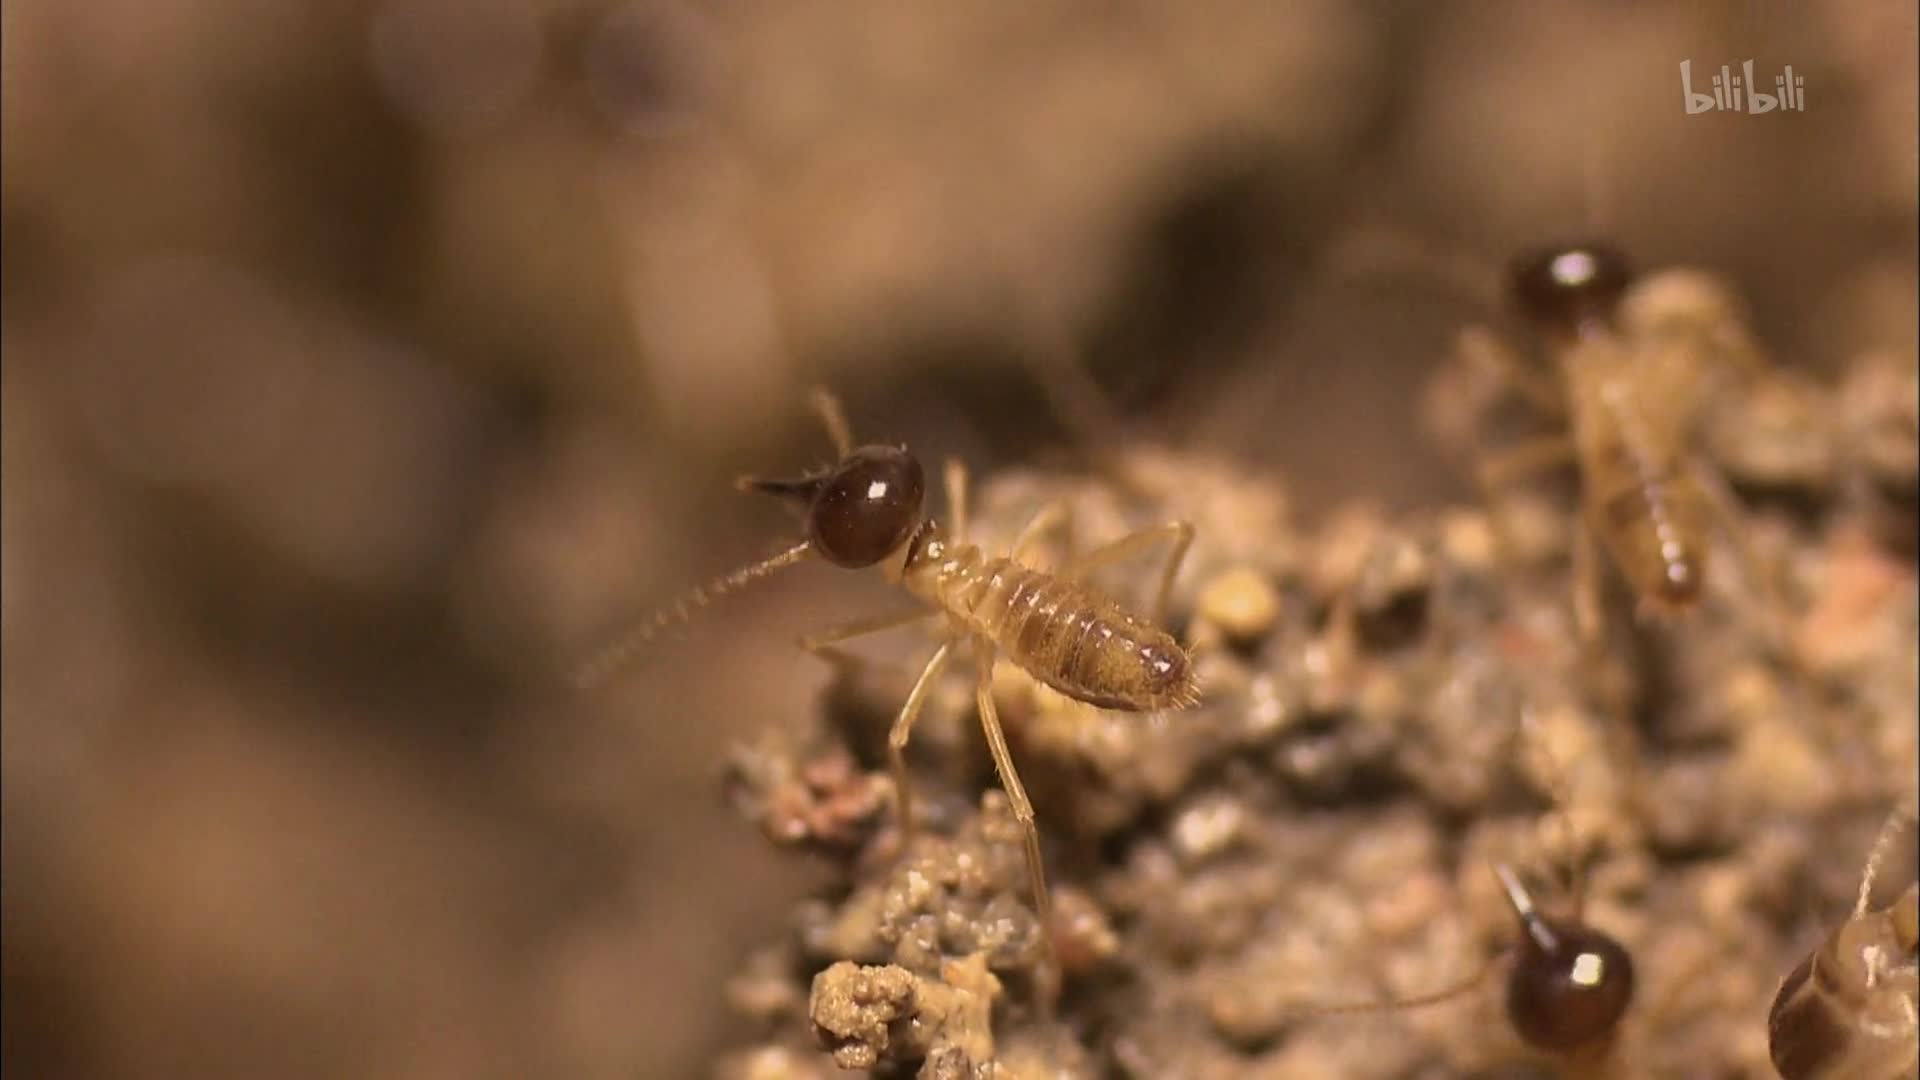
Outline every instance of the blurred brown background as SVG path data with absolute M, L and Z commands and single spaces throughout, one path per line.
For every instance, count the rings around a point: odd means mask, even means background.
M 1249 0 L 954 5 L 414 0 L 321 4 L 227 0 L 7 0 L 4 11 L 4 559 L 4 1063 L 38 1077 L 690 1077 L 729 1035 L 721 985 L 752 942 L 774 935 L 810 869 L 769 850 L 717 795 L 727 741 L 805 711 L 824 674 L 790 646 L 799 630 L 883 603 L 871 584 L 807 567 L 661 641 L 608 694 L 570 698 L 555 676 L 619 621 L 770 548 L 791 523 L 728 486 L 736 471 L 801 468 L 826 453 L 800 395 L 816 379 L 844 391 L 858 433 L 965 456 L 979 471 L 1055 448 L 1086 454 L 1032 375 L 1057 332 L 1130 421 L 1107 438 L 1159 437 L 1281 465 L 1307 507 L 1363 492 L 1403 505 L 1447 491 L 1455 475 L 1409 427 L 1419 375 L 1463 319 L 1489 314 L 1442 282 L 1328 273 L 1344 231 L 1372 221 L 1482 261 L 1569 231 L 1604 230 L 1649 265 L 1687 261 L 1726 272 L 1754 304 L 1759 333 L 1785 362 L 1829 368 L 1866 346 L 1914 347 L 1916 15 L 1911 2 L 1405 5 Z M 1678 71 L 1746 60 L 1805 74 L 1805 113 L 1684 116 Z

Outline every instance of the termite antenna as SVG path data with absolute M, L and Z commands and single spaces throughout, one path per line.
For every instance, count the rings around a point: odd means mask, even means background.
M 1413 996 L 1317 1006 L 1291 1013 L 1294 1019 L 1314 1019 L 1332 1016 L 1376 1013 L 1422 1007 L 1446 1002 L 1467 993 L 1483 983 L 1490 972 L 1514 949 L 1512 945 L 1493 952 L 1471 975 L 1443 988 Z M 1537 911 L 1533 901 L 1514 873 L 1504 865 L 1496 865 L 1494 871 L 1532 943 L 1543 950 L 1551 951 L 1559 948 L 1558 938 Z
M 845 458 L 853 451 L 854 445 L 851 428 L 839 399 L 832 391 L 822 385 L 816 385 L 810 388 L 808 395 L 809 404 L 824 427 L 839 457 Z
M 628 663 L 664 630 L 687 622 L 702 609 L 719 599 L 813 556 L 813 542 L 804 540 L 775 555 L 686 591 L 670 605 L 656 611 L 601 648 L 575 670 L 572 681 L 577 690 L 591 689 Z
M 1039 387 L 1049 409 L 1066 430 L 1067 435 L 1104 466 L 1112 456 L 1100 452 L 1124 427 L 1122 416 L 1084 364 L 1080 350 L 1065 322 L 1064 316 L 1036 314 L 1026 320 L 1026 339 L 1016 350 L 1029 375 Z
M 1897 837 L 1904 831 L 1920 823 L 1913 808 L 1899 807 L 1894 810 L 1883 824 L 1871 849 L 1863 871 L 1853 917 L 1859 919 L 1869 910 L 1871 897 L 1880 868 Z
M 1540 950 L 1552 953 L 1561 946 L 1558 937 L 1540 914 L 1531 896 L 1512 869 L 1505 864 L 1497 864 L 1493 870 L 1524 930 Z
M 1617 219 L 1612 215 L 1611 186 L 1606 180 L 1609 150 L 1604 139 L 1587 140 L 1582 152 L 1581 193 L 1587 227 L 1591 230 L 1602 229 Z
M 1461 996 L 1483 983 L 1490 972 L 1511 951 L 1511 947 L 1500 949 L 1490 956 L 1469 976 L 1442 988 L 1417 995 L 1352 1002 L 1310 1006 L 1286 1012 L 1288 1019 L 1296 1022 L 1345 1015 L 1359 1015 L 1398 1011 L 1440 1004 Z
M 1445 250 L 1413 239 L 1408 232 L 1374 220 L 1360 221 L 1332 247 L 1324 263 L 1336 282 L 1362 282 L 1400 274 L 1435 281 L 1484 312 L 1500 311 L 1505 291 L 1499 270 L 1485 259 L 1457 250 Z
M 591 689 L 626 664 L 665 629 L 685 623 L 714 601 L 808 558 L 820 557 L 837 566 L 854 567 L 874 564 L 900 544 L 917 524 L 922 485 L 918 463 L 902 448 L 854 447 L 850 424 L 836 394 L 817 384 L 808 392 L 808 402 L 841 459 L 835 466 L 790 480 L 744 476 L 736 479 L 736 489 L 784 498 L 807 509 L 808 537 L 781 552 L 687 591 L 669 605 L 637 623 L 574 670 L 572 682 L 577 689 Z

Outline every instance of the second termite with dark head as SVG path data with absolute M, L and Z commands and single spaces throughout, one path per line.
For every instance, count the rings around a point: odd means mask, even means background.
M 910 838 L 915 825 L 905 753 L 915 722 L 937 681 L 961 645 L 973 647 L 977 707 L 986 743 L 1024 836 L 1038 922 L 1046 935 L 1050 908 L 1034 811 L 1012 760 L 990 690 L 993 665 L 1002 654 L 1034 678 L 1069 697 L 1103 708 L 1139 712 L 1185 709 L 1198 704 L 1199 689 L 1191 656 L 1160 626 L 1169 591 L 1194 534 L 1191 524 L 1176 520 L 1129 534 L 1077 557 L 1054 573 L 1024 564 L 1032 544 L 1066 516 L 1064 505 L 1044 507 L 1004 556 L 989 556 L 967 540 L 966 474 L 960 462 L 949 460 L 944 471 L 951 523 L 943 526 L 923 514 L 925 480 L 921 464 L 904 446 L 856 445 L 836 398 L 817 389 L 810 400 L 834 444 L 839 460 L 830 467 L 791 479 L 744 478 L 741 488 L 793 501 L 804 511 L 806 537 L 785 551 L 697 588 L 596 655 L 577 672 L 576 684 L 591 687 L 626 662 L 666 627 L 686 620 L 712 600 L 802 561 L 817 559 L 845 569 L 875 568 L 923 604 L 912 612 L 853 620 L 802 640 L 810 651 L 825 652 L 848 639 L 936 618 L 944 623 L 939 644 L 917 678 L 889 731 L 888 748 L 903 834 Z M 1162 543 L 1170 550 L 1148 615 L 1135 615 L 1082 581 L 1084 574 Z
M 1730 366 L 1741 376 L 1758 374 L 1761 364 L 1732 293 L 1705 274 L 1677 269 L 1639 279 L 1622 253 L 1602 243 L 1566 243 L 1523 254 L 1510 263 L 1504 278 L 1506 297 L 1537 335 L 1552 365 L 1546 372 L 1532 368 L 1491 334 L 1475 330 L 1462 335 L 1461 351 L 1470 364 L 1495 373 L 1541 412 L 1565 421 L 1565 430 L 1496 451 L 1479 469 L 1482 486 L 1491 490 L 1550 468 L 1573 464 L 1581 474 L 1581 526 L 1573 537 L 1575 615 L 1582 637 L 1593 641 L 1601 628 L 1600 552 L 1619 570 L 1646 613 L 1677 615 L 1697 607 L 1708 571 L 1710 531 L 1717 523 L 1746 558 L 1748 574 L 1760 576 L 1744 536 L 1739 508 L 1718 475 L 1691 451 L 1695 422 L 1715 365 Z
M 1515 1033 L 1528 1045 L 1545 1053 L 1564 1056 L 1605 1050 L 1634 996 L 1635 976 L 1631 955 L 1616 939 L 1579 919 L 1548 915 L 1537 908 L 1533 896 L 1512 869 L 1500 863 L 1493 870 L 1519 923 L 1519 937 L 1466 979 L 1446 988 L 1412 997 L 1334 1005 L 1309 1005 L 1295 1012 L 1297 1020 L 1388 1012 L 1430 1006 L 1450 1001 L 1480 986 L 1503 958 L 1510 956 L 1504 993 L 1505 1014 Z
M 1567 1063 L 1617 1063 L 1617 1037 L 1635 996 L 1637 980 L 1633 957 L 1624 943 L 1584 918 L 1586 891 L 1581 838 L 1569 814 L 1571 798 L 1565 765 L 1550 755 L 1544 761 L 1554 809 L 1551 820 L 1564 832 L 1545 861 L 1554 869 L 1559 885 L 1542 904 L 1510 865 L 1496 861 L 1491 868 L 1519 931 L 1464 979 L 1448 986 L 1412 996 L 1336 1004 L 1305 1002 L 1290 1014 L 1298 1021 L 1393 1012 L 1447 1003 L 1481 987 L 1492 973 L 1505 966 L 1503 1009 L 1510 1028 L 1528 1047 Z M 1522 730 L 1536 731 L 1533 713 L 1521 712 Z

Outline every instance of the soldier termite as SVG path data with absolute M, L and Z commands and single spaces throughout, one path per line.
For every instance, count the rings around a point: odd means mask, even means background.
M 985 742 L 1024 836 L 1036 913 L 1050 946 L 1050 905 L 1034 811 L 1014 765 L 990 690 L 993 665 L 1001 654 L 1038 680 L 1069 697 L 1106 709 L 1147 712 L 1190 708 L 1200 700 L 1192 658 L 1160 625 L 1171 586 L 1195 533 L 1186 521 L 1172 521 L 1129 534 L 1078 556 L 1051 574 L 1022 563 L 1033 543 L 1066 515 L 1064 505 L 1044 507 L 1015 541 L 1008 556 L 990 557 L 967 541 L 966 472 L 959 461 L 948 460 L 944 472 L 950 523 L 944 527 L 923 514 L 924 476 L 920 463 L 904 446 L 856 445 L 837 398 L 818 388 L 809 399 L 834 445 L 839 461 L 830 467 L 790 479 L 742 478 L 741 489 L 786 498 L 804 511 L 806 537 L 778 554 L 695 589 L 595 655 L 576 672 L 576 684 L 585 688 L 602 681 L 667 627 L 687 620 L 712 600 L 797 563 L 816 558 L 843 569 L 875 568 L 924 605 L 910 612 L 854 620 L 802 639 L 802 647 L 825 654 L 847 640 L 937 617 L 945 622 L 940 642 L 915 681 L 888 734 L 888 751 L 903 836 L 910 838 L 915 825 L 905 753 L 915 721 L 958 647 L 971 644 L 976 670 L 976 701 Z M 1080 580 L 1096 568 L 1142 553 L 1158 543 L 1169 547 L 1148 617 L 1131 613 Z
M 1914 826 L 1912 810 L 1897 811 L 1884 826 L 1864 869 L 1856 903 L 1848 919 L 1833 931 L 1783 980 L 1768 1015 L 1770 1060 L 1784 1080 L 1882 1080 L 1913 1075 L 1920 1052 L 1920 883 L 1910 883 L 1888 908 L 1870 908 L 1875 878 L 1896 836 Z

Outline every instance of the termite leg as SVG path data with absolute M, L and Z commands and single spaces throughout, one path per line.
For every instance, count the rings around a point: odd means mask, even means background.
M 921 673 L 889 732 L 889 763 L 895 786 L 897 811 L 900 823 L 902 850 L 912 841 L 914 829 L 911 794 L 904 756 L 912 728 L 931 688 L 950 657 L 951 640 L 940 646 Z M 933 611 L 913 610 L 850 620 L 801 639 L 799 643 L 802 648 L 844 669 L 856 666 L 862 659 L 835 646 L 840 642 L 912 624 L 935 615 Z
M 1504 289 L 1497 270 L 1478 258 L 1464 252 L 1444 250 L 1409 234 L 1406 230 L 1377 220 L 1357 222 L 1328 253 L 1328 268 L 1337 279 L 1362 280 L 1393 275 L 1410 274 L 1444 284 L 1481 311 L 1498 310 Z
M 889 763 L 895 784 L 898 816 L 900 822 L 902 851 L 910 845 L 914 837 L 915 827 L 910 784 L 905 757 L 913 725 L 921 711 L 931 690 L 950 659 L 955 639 L 949 637 L 936 649 L 917 679 L 890 730 L 888 740 Z
M 1583 647 L 1591 653 L 1600 647 L 1603 631 L 1603 582 L 1594 534 L 1584 519 L 1576 522 L 1572 542 L 1572 604 L 1577 638 Z
M 1136 531 L 1092 550 L 1070 562 L 1063 570 L 1064 576 L 1078 578 L 1099 567 L 1127 558 L 1158 543 L 1171 541 L 1171 545 L 1149 614 L 1154 623 L 1163 622 L 1173 582 L 1184 560 L 1195 534 L 1194 527 L 1189 521 L 1176 520 Z
M 863 636 L 903 627 L 934 616 L 937 612 L 926 609 L 915 609 L 908 611 L 869 616 L 840 623 L 801 638 L 798 643 L 801 648 L 843 668 L 851 667 L 859 662 L 859 658 L 836 647 L 839 643 Z
M 944 460 L 943 474 L 950 519 L 949 534 L 955 544 L 967 543 L 969 520 L 968 491 L 968 473 L 966 465 L 960 459 L 950 457 Z
M 1291 1023 L 1348 1015 L 1377 1014 L 1431 1006 L 1452 1000 L 1480 986 L 1514 947 L 1507 945 L 1488 957 L 1469 975 L 1441 988 L 1415 995 L 1396 997 L 1386 993 L 1374 1000 L 1317 1004 L 1308 1002 L 1286 1009 L 1284 1014 Z M 1374 970 L 1372 977 L 1377 985 L 1383 984 L 1380 971 Z
M 1768 573 L 1750 539 L 1744 514 L 1735 495 L 1717 469 L 1699 457 L 1691 457 L 1683 464 L 1702 493 L 1711 512 L 1737 552 L 1750 585 L 1759 591 L 1772 646 L 1783 656 L 1788 656 L 1791 639 L 1788 606 L 1776 576 Z
M 1536 713 L 1531 707 L 1522 707 L 1519 718 L 1522 733 L 1528 740 L 1528 750 L 1540 756 L 1551 809 L 1541 823 L 1542 833 L 1550 825 L 1557 835 L 1540 844 L 1555 875 L 1560 893 L 1572 899 L 1572 916 L 1577 921 L 1583 921 L 1586 892 L 1584 863 L 1586 854 L 1582 849 L 1582 838 L 1572 817 L 1573 796 L 1568 775 L 1568 764 L 1554 755 L 1554 744 L 1542 730 Z M 1504 882 L 1510 873 L 1495 869 Z
M 822 423 L 838 454 L 843 460 L 853 451 L 853 440 L 850 427 L 838 397 L 824 387 L 815 386 L 809 393 L 809 404 Z
M 1478 480 L 1484 492 L 1490 493 L 1547 470 L 1574 462 L 1575 452 L 1571 439 L 1563 434 L 1533 438 L 1496 451 L 1484 458 L 1477 470 Z
M 1335 695 L 1345 695 L 1353 689 L 1357 665 L 1358 643 L 1357 615 L 1351 582 L 1336 594 L 1330 605 L 1323 634 L 1310 646 L 1310 663 L 1317 663 L 1324 674 L 1323 684 Z
M 1051 907 L 1034 810 L 1017 772 L 1000 723 L 991 690 L 995 648 L 989 639 L 976 636 L 974 648 L 977 674 L 976 696 L 983 733 L 1015 818 L 1023 831 L 1037 921 L 1042 939 L 1044 959 L 1038 970 L 1041 983 L 1039 997 L 1044 1009 L 1050 1011 L 1058 989 L 1059 974 L 1056 970 L 1051 928 Z
M 1493 375 L 1522 395 L 1535 408 L 1548 417 L 1562 416 L 1565 412 L 1565 403 L 1559 387 L 1552 379 L 1531 367 L 1502 340 L 1484 327 L 1469 327 L 1459 335 L 1456 347 L 1466 362 Z
M 1072 506 L 1064 500 L 1055 500 L 1044 505 L 1034 516 L 1016 537 L 1010 551 L 1010 558 L 1017 563 L 1027 566 L 1030 549 L 1048 532 L 1057 530 L 1062 534 L 1067 550 L 1067 561 L 1071 563 Z
M 1482 499 L 1490 510 L 1495 508 L 1499 491 L 1522 480 L 1554 468 L 1574 463 L 1576 459 L 1575 447 L 1569 436 L 1562 434 L 1535 437 L 1491 452 L 1482 457 L 1475 473 Z M 1505 516 L 1496 512 L 1491 515 L 1497 546 L 1504 551 L 1512 551 L 1515 545 Z M 1581 572 L 1579 563 L 1583 555 L 1580 547 L 1586 530 L 1582 521 L 1577 529 L 1574 542 L 1576 619 L 1580 617 Z M 1591 625 L 1597 630 L 1598 624 L 1596 619 Z

